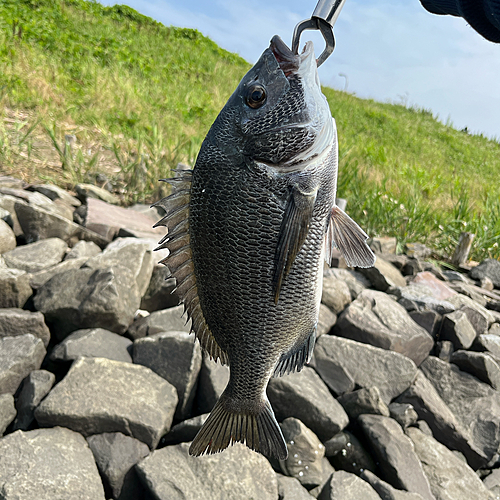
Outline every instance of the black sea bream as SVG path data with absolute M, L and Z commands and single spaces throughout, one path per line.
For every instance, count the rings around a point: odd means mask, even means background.
M 230 366 L 230 381 L 190 448 L 192 456 L 218 452 L 238 441 L 265 455 L 286 459 L 287 447 L 266 394 L 269 378 L 300 370 L 310 358 L 314 346 L 322 286 L 323 261 L 330 259 L 333 244 L 340 249 L 351 266 L 370 267 L 375 259 L 366 243 L 367 235 L 335 203 L 337 172 L 337 134 L 327 101 L 321 91 L 312 43 L 307 43 L 302 54 L 295 55 L 276 35 L 256 64 L 245 76 L 216 119 L 203 143 L 193 171 L 180 171 L 170 182 L 173 186 L 172 194 L 158 203 L 168 213 L 159 223 L 168 227 L 168 235 L 159 244 L 171 252 L 164 262 L 177 280 L 177 290 L 192 321 L 192 328 L 208 355 Z

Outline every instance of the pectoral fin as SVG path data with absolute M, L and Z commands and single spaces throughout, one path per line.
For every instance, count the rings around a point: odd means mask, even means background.
M 349 267 L 359 267 L 363 268 L 372 267 L 375 262 L 375 256 L 366 242 L 368 235 L 344 212 L 339 207 L 334 206 L 331 213 L 330 219 L 325 238 L 326 242 L 325 260 L 330 264 L 332 256 L 332 250 L 335 245 L 344 256 L 346 263 Z
M 317 189 L 309 193 L 301 192 L 298 187 L 294 187 L 291 192 L 286 205 L 283 220 L 281 225 L 275 257 L 275 263 L 273 281 L 273 291 L 276 304 L 279 298 L 282 282 L 289 272 L 296 257 L 306 239 L 314 208 L 317 193 Z

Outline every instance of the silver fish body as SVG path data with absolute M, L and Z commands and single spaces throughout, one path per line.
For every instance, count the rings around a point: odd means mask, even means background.
M 308 43 L 302 54 L 294 55 L 278 37 L 274 37 L 270 46 L 243 79 L 213 124 L 202 146 L 193 171 L 182 171 L 172 181 L 174 194 L 159 202 L 168 212 L 161 222 L 170 230 L 161 246 L 171 250 L 165 262 L 177 280 L 177 289 L 193 322 L 193 329 L 203 348 L 213 357 L 230 366 L 230 380 L 224 392 L 191 446 L 190 453 L 196 455 L 221 451 L 234 442 L 243 442 L 256 451 L 283 459 L 287 457 L 287 448 L 266 394 L 269 378 L 301 369 L 311 356 L 314 345 L 321 295 L 323 263 L 334 243 L 344 252 L 349 263 L 364 266 L 373 265 L 374 257 L 365 242 L 367 235 L 335 205 L 337 166 L 336 129 L 325 97 L 321 94 L 312 45 Z

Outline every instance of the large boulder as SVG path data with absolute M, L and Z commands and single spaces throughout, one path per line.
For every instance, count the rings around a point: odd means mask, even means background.
M 65 378 L 56 385 L 35 411 L 35 416 L 40 426 L 65 426 L 81 433 L 86 436 L 108 432 L 122 432 L 146 443 L 151 448 L 155 448 L 162 434 L 169 430 L 177 403 L 177 396 L 175 388 L 148 368 L 142 366 L 100 358 L 80 358 L 72 366 Z
M 81 435 L 68 429 L 57 427 L 53 429 L 38 429 L 27 432 L 17 431 L 0 440 L 0 483 L 1 499 L 6 500 L 50 500 L 68 498 L 75 500 L 105 500 L 103 486 L 92 453 Z

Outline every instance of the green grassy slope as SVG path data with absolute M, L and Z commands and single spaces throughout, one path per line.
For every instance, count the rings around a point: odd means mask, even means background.
M 178 160 L 192 163 L 210 125 L 249 66 L 243 59 L 222 49 L 197 31 L 164 26 L 124 6 L 107 7 L 83 0 L 2 0 L 0 7 L 0 171 L 21 174 L 27 181 L 48 180 L 69 187 L 76 182 L 96 178 L 96 173 L 103 172 L 127 202 L 151 200 L 159 195 L 157 178 L 165 177 Z M 461 231 L 470 230 L 477 234 L 473 257 L 478 259 L 488 256 L 500 257 L 500 144 L 480 136 L 472 136 L 441 124 L 428 112 L 391 104 L 382 104 L 330 89 L 323 89 L 339 126 L 340 158 L 339 196 L 349 199 L 348 210 L 372 235 L 396 235 L 401 242 L 418 240 L 450 253 Z M 75 134 L 78 146 L 72 149 L 65 147 L 64 134 Z

